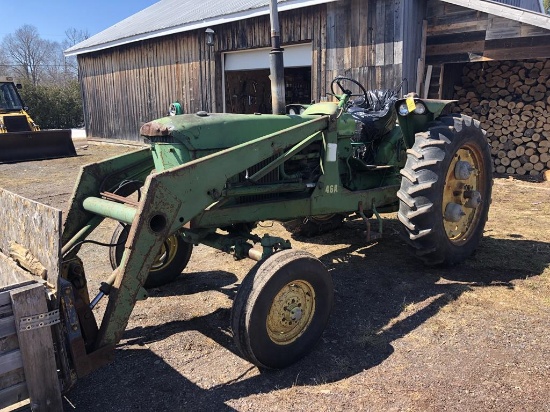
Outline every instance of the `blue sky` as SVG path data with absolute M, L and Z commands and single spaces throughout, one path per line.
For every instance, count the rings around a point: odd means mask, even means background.
M 2 17 L 0 25 L 0 41 L 8 34 L 14 33 L 17 29 L 26 24 L 35 26 L 42 38 L 53 41 L 61 42 L 66 38 L 65 31 L 70 28 L 75 28 L 79 30 L 86 30 L 92 36 L 139 11 L 157 2 L 158 0 L 55 0 L 25 0 L 21 1 L 11 0 L 0 0 L 1 12 Z M 11 15 L 11 20 L 7 18 Z

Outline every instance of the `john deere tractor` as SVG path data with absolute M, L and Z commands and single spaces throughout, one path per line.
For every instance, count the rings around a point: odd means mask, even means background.
M 283 368 L 307 354 L 322 334 L 334 303 L 331 275 L 313 254 L 292 249 L 290 240 L 268 235 L 259 236 L 252 231 L 258 222 L 270 220 L 312 223 L 315 229 L 353 215 L 364 219 L 366 229 L 384 213 L 396 212 L 413 254 L 429 265 L 455 265 L 470 256 L 481 239 L 491 200 L 491 164 L 487 141 L 478 122 L 464 115 L 441 115 L 450 101 L 419 99 L 414 93 L 401 97 L 393 90 L 368 90 L 355 80 L 338 76 L 330 85 L 335 102 L 322 102 L 304 107 L 301 114 L 273 115 L 218 114 L 203 112 L 176 115 L 154 120 L 142 126 L 140 134 L 149 141 L 151 147 L 83 167 L 63 226 L 61 268 L 58 287 L 62 317 L 74 327 L 68 332 L 83 341 L 85 350 L 68 349 L 71 365 L 101 365 L 100 359 L 107 359 L 122 336 L 136 300 L 144 293 L 143 287 L 164 285 L 179 275 L 191 257 L 193 245 L 204 244 L 233 255 L 237 259 L 250 258 L 258 262 L 239 287 L 232 309 L 231 322 L 235 343 L 244 358 L 263 368 Z M 86 285 L 84 263 L 77 257 L 81 245 L 105 217 L 120 222 L 108 248 L 113 270 L 91 300 Z M 98 329 L 92 311 L 96 303 L 108 294 L 108 306 Z

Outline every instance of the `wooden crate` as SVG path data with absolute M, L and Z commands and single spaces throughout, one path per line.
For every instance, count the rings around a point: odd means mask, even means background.
M 0 409 L 14 410 L 23 402 L 34 411 L 62 411 L 61 388 L 67 386 L 67 362 L 59 327 L 58 303 L 55 298 L 50 299 L 47 291 L 57 286 L 60 269 L 61 241 L 61 211 L 15 194 L 0 188 L 0 274 Z M 8 256 L 14 243 L 23 247 L 41 264 L 44 269 L 40 276 L 34 275 L 18 266 L 15 261 Z
M 56 362 L 51 323 L 56 323 L 56 314 L 49 311 L 46 289 L 43 283 L 31 280 L 11 286 L 0 288 L 0 410 L 12 410 L 16 407 L 26 403 L 34 411 L 63 411 L 61 391 Z M 0 259 L 4 265 L 9 264 L 1 253 Z M 20 269 L 15 266 L 14 270 Z

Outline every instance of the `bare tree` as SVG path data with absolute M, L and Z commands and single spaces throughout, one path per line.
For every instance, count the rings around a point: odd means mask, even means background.
M 68 74 L 66 69 L 62 45 L 56 42 L 52 46 L 52 52 L 48 58 L 48 63 L 43 66 L 43 70 L 41 70 L 41 83 L 56 84 L 61 84 L 70 79 L 76 77 L 74 73 Z
M 61 44 L 63 51 L 89 38 L 90 36 L 88 30 L 79 30 L 75 28 L 70 28 L 65 31 L 66 38 Z M 76 56 L 68 56 L 70 57 L 63 56 L 63 60 L 64 70 L 65 74 L 69 76 L 76 77 L 78 73 L 78 65 L 77 61 Z
M 11 66 L 10 61 L 4 52 L 2 48 L 0 48 L 0 76 L 8 76 L 12 73 L 10 72 Z
M 16 30 L 14 34 L 10 34 L 5 37 L 2 43 L 2 47 L 7 57 L 11 60 L 13 73 L 17 76 L 28 80 L 36 85 L 45 71 L 46 67 L 51 64 L 51 60 L 55 53 L 56 47 L 56 43 L 41 38 L 36 27 L 29 25 L 24 25 Z
M 64 49 L 71 47 L 78 43 L 82 42 L 90 37 L 88 30 L 79 30 L 75 28 L 70 28 L 65 31 L 66 39 L 64 40 L 62 45 Z

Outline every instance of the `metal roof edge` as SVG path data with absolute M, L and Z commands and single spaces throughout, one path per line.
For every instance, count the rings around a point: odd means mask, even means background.
M 81 54 L 90 53 L 127 44 L 164 36 L 222 24 L 228 23 L 269 14 L 269 4 L 267 6 L 251 10 L 243 11 L 227 15 L 172 27 L 168 28 L 126 37 L 112 41 L 82 48 L 75 48 L 76 45 L 64 51 L 64 55 L 67 57 Z M 311 6 L 339 1 L 341 0 L 290 0 L 289 2 L 283 3 L 278 6 L 278 10 L 282 12 Z
M 529 10 L 518 8 L 501 3 L 485 0 L 440 0 L 442 1 L 456 5 L 469 8 L 508 19 L 550 30 L 550 16 Z

